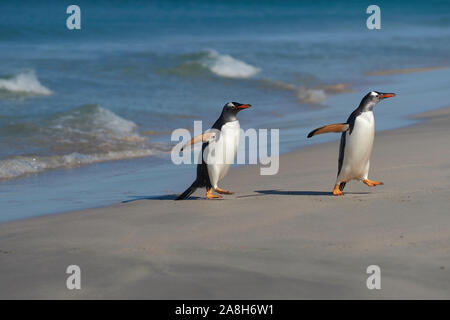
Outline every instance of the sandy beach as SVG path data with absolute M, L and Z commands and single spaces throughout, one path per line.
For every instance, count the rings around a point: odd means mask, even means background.
M 279 173 L 275 176 L 260 176 L 258 166 L 235 167 L 223 181 L 223 187 L 236 193 L 221 200 L 203 200 L 204 191 L 197 191 L 192 200 L 175 202 L 168 196 L 157 199 L 143 199 L 101 208 L 35 218 L 0 224 L 0 299 L 111 299 L 116 298 L 139 299 L 376 299 L 450 299 L 450 127 L 450 107 L 417 116 L 425 121 L 409 127 L 377 133 L 372 157 L 370 178 L 385 182 L 384 186 L 370 188 L 359 182 L 349 183 L 343 197 L 331 197 L 337 166 L 338 141 L 317 145 L 281 156 Z M 66 267 L 73 264 L 80 266 L 82 274 L 81 290 L 67 290 L 66 285 Z M 381 269 L 381 290 L 368 290 L 366 286 L 366 267 L 377 264 Z

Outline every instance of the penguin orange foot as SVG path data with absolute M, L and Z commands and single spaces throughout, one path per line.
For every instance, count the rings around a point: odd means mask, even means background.
M 373 181 L 368 179 L 364 179 L 362 182 L 370 187 L 374 187 L 378 185 L 383 185 L 383 182 Z
M 221 196 L 213 194 L 212 191 L 211 187 L 210 189 L 209 187 L 206 192 L 206 198 L 209 199 L 217 199 L 222 198 Z
M 226 194 L 230 195 L 234 193 L 233 192 L 221 189 L 221 188 L 216 187 L 215 191 L 221 194 Z
M 231 165 L 230 159 L 234 159 L 238 149 L 240 130 L 240 126 L 237 115 L 240 111 L 251 107 L 251 104 L 243 104 L 236 102 L 229 102 L 223 107 L 221 115 L 212 126 L 211 131 L 200 134 L 189 141 L 182 149 L 183 150 L 188 146 L 202 142 L 202 159 L 207 160 L 197 164 L 197 176 L 195 181 L 180 195 L 175 200 L 187 199 L 197 188 L 207 187 L 206 197 L 209 199 L 220 198 L 222 196 L 213 195 L 211 190 L 213 186 L 217 186 L 219 181 L 226 175 Z M 222 158 L 216 156 L 212 162 L 208 162 L 209 154 L 208 150 L 228 150 L 222 154 Z M 216 187 L 217 193 L 229 194 L 233 194 L 230 192 Z
M 375 134 L 375 122 L 373 110 L 376 104 L 385 99 L 395 97 L 395 93 L 387 93 L 372 91 L 363 97 L 359 105 L 350 115 L 345 123 L 337 123 L 320 127 L 310 132 L 307 137 L 309 138 L 316 135 L 331 132 L 342 132 L 339 151 L 338 166 L 338 173 L 336 179 L 336 184 L 332 195 L 341 196 L 346 184 L 349 180 L 361 180 L 367 185 L 371 187 L 382 184 L 381 182 L 373 181 L 366 179 L 369 174 L 371 150 L 372 151 Z
M 333 195 L 336 196 L 342 196 L 343 194 L 341 190 L 340 189 L 340 184 L 336 184 L 333 191 Z

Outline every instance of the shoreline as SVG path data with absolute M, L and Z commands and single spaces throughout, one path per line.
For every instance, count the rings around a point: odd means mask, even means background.
M 384 186 L 369 188 L 358 182 L 349 183 L 342 198 L 331 197 L 336 171 L 339 144 L 335 141 L 317 144 L 280 156 L 280 172 L 274 176 L 259 176 L 259 165 L 233 168 L 223 182 L 223 187 L 237 192 L 223 200 L 196 200 L 175 202 L 166 198 L 137 200 L 105 207 L 30 218 L 0 224 L 0 278 L 1 298 L 110 299 L 120 298 L 153 299 L 367 299 L 384 298 L 441 299 L 450 298 L 450 227 L 448 198 L 450 169 L 449 133 L 450 107 L 414 116 L 420 123 L 405 127 L 376 133 L 370 176 L 384 182 Z M 78 264 L 83 272 L 82 290 L 69 291 L 65 287 L 65 268 L 71 264 Z M 368 290 L 365 286 L 367 265 L 380 265 L 382 276 L 382 290 Z M 204 197 L 203 191 L 197 191 L 193 197 Z
M 117 202 L 148 194 L 154 196 L 177 192 L 181 192 L 184 185 L 190 183 L 192 168 L 180 167 L 174 169 L 169 159 L 165 156 L 161 158 L 149 157 L 97 163 L 70 169 L 54 169 L 16 179 L 11 179 L 0 184 L 0 191 L 4 196 L 0 203 L 4 210 L 0 220 L 0 224 L 10 221 L 18 221 L 32 217 L 45 216 L 49 214 L 63 213 L 112 205 Z M 448 69 L 430 70 L 426 72 L 418 72 L 414 78 L 407 74 L 392 75 L 386 78 L 387 84 L 380 86 L 379 90 L 391 91 L 394 85 L 397 93 L 402 94 L 402 102 L 396 100 L 376 110 L 378 132 L 407 126 L 414 123 L 407 118 L 417 112 L 430 110 L 429 106 L 423 105 L 421 96 L 410 92 L 420 92 L 424 82 L 429 90 L 429 99 L 434 99 L 433 107 L 439 108 L 446 104 L 448 96 L 440 84 L 449 73 Z M 281 155 L 338 138 L 334 136 L 321 136 L 311 141 L 297 138 L 312 129 L 309 124 L 321 124 L 345 118 L 342 113 L 348 114 L 350 105 L 361 98 L 359 93 L 367 90 L 362 87 L 352 92 L 333 95 L 333 107 L 328 107 L 308 113 L 307 120 L 301 110 L 287 110 L 283 117 L 274 119 L 269 125 L 262 122 L 252 124 L 257 127 L 262 125 L 281 129 L 280 151 Z M 241 123 L 251 126 L 245 117 Z M 324 106 L 332 102 L 326 100 Z M 434 74 L 431 78 L 427 73 Z M 22 196 L 29 193 L 29 197 Z M 292 123 L 299 124 L 294 127 Z M 285 116 L 290 112 L 289 117 Z
M 137 201 L 142 199 L 155 200 L 165 200 L 175 198 L 184 190 L 182 186 L 179 193 L 167 194 L 162 193 L 160 194 L 153 194 L 147 197 L 145 196 L 138 196 L 134 198 L 121 200 L 120 202 L 116 201 L 106 205 L 102 205 L 100 204 L 79 209 L 61 211 L 14 219 L 4 221 L 0 221 L 0 225 L 14 222 L 18 222 L 31 219 L 37 219 L 50 216 L 68 214 L 80 212 L 92 209 L 99 209 L 113 207 L 125 203 Z M 421 123 L 426 122 L 428 116 L 432 115 L 436 112 L 438 113 L 450 107 L 445 107 L 443 108 L 438 108 L 431 111 L 423 112 L 406 116 L 404 120 L 413 121 L 409 124 L 403 124 L 393 129 L 388 129 L 377 131 L 376 134 L 382 133 L 409 127 L 414 126 Z M 336 134 L 336 139 L 325 141 L 312 141 L 313 139 L 309 140 L 310 145 L 299 146 L 287 152 L 280 152 L 280 158 L 286 155 L 293 154 L 318 146 L 328 144 L 332 144 L 340 140 L 340 135 Z M 251 165 L 245 164 L 243 165 L 236 165 L 235 167 L 231 167 L 228 176 L 232 171 L 244 170 L 250 166 L 259 168 L 259 165 Z M 99 164 L 126 163 L 130 161 L 135 161 L 136 159 L 124 159 Z M 67 168 L 60 168 L 52 170 L 52 172 L 57 172 L 63 170 L 67 170 Z M 80 166 L 82 167 L 75 168 L 75 170 L 86 168 L 89 166 Z M 20 177 L 19 179 L 24 179 L 28 177 Z M 324 136 L 319 136 L 320 140 Z M 328 137 L 333 136 L 329 134 Z M 137 158 L 141 160 L 144 158 Z M 191 168 L 190 170 L 196 170 Z M 34 176 L 32 175 L 27 178 Z

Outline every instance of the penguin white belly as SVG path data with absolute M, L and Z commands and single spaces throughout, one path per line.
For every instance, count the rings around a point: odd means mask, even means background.
M 367 179 L 370 163 L 370 158 L 373 145 L 375 125 L 373 111 L 363 112 L 363 113 L 356 117 L 352 134 L 346 133 L 346 142 L 344 152 L 344 156 L 341 171 L 338 177 L 338 182 L 347 181 L 354 179 Z
M 221 131 L 220 137 L 214 144 L 215 156 L 215 161 L 207 166 L 208 170 L 208 174 L 213 188 L 217 188 L 219 182 L 227 173 L 231 165 L 234 161 L 237 152 L 239 140 L 240 132 L 240 126 L 239 121 L 235 120 L 237 121 L 228 122 L 222 126 Z

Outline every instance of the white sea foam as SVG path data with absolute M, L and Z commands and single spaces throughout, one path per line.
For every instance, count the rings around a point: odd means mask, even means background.
M 169 146 L 161 143 L 151 143 L 137 132 L 137 125 L 133 122 L 123 118 L 109 110 L 96 105 L 84 105 L 51 117 L 32 127 L 25 127 L 25 131 L 20 133 L 24 136 L 28 136 L 33 140 L 37 139 L 40 146 L 45 146 L 44 154 L 10 156 L 0 160 L 0 179 L 7 179 L 16 178 L 24 175 L 37 173 L 52 169 L 76 167 L 101 162 L 135 158 L 166 153 L 170 151 Z
M 139 141 L 145 139 L 136 133 L 137 125 L 133 122 L 119 116 L 109 110 L 96 105 L 85 105 L 53 117 L 48 121 L 47 126 L 58 131 L 59 137 L 61 135 L 78 139 L 83 139 L 96 137 L 106 140 L 113 139 L 118 140 Z
M 221 55 L 216 51 L 212 50 L 208 50 L 208 54 L 201 59 L 201 64 L 215 74 L 222 77 L 235 78 L 249 78 L 255 75 L 261 71 L 261 69 L 234 58 L 229 55 Z
M 132 150 L 112 151 L 103 153 L 85 154 L 76 153 L 76 152 L 65 155 L 43 156 L 45 157 L 33 156 L 18 156 L 0 160 L 0 179 L 7 179 L 16 178 L 28 174 L 33 174 L 52 169 L 65 168 L 69 168 L 101 162 L 135 158 L 148 156 L 154 153 L 149 149 L 144 149 L 142 150 Z
M 299 101 L 299 102 L 308 103 L 319 103 L 323 101 L 327 98 L 325 91 L 321 89 L 315 89 L 305 88 L 301 87 L 296 90 L 297 97 Z
M 0 90 L 8 91 L 14 93 L 22 93 L 38 95 L 51 95 L 52 91 L 40 83 L 34 71 L 25 71 L 27 72 L 22 72 L 12 77 L 8 78 L 0 78 Z

